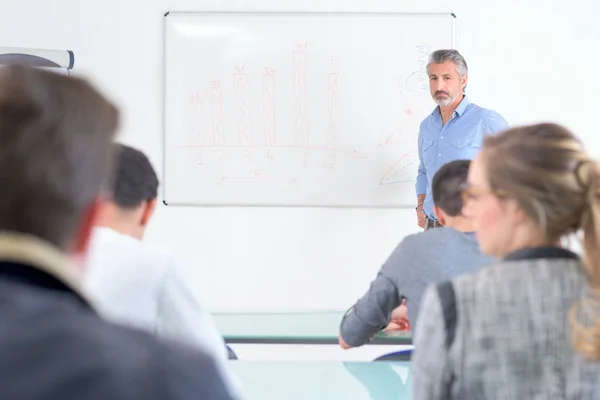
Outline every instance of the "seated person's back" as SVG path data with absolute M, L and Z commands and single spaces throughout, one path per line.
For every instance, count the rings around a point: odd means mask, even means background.
M 7 66 L 0 68 L 0 217 L 0 369 L 0 386 L 3 399 L 21 399 L 101 400 L 110 399 L 211 399 L 228 400 L 234 397 L 212 355 L 195 348 L 159 340 L 149 333 L 107 322 L 98 316 L 82 291 L 81 276 L 92 230 L 100 210 L 102 186 L 109 176 L 110 155 L 119 117 L 117 109 L 84 80 L 23 67 Z
M 201 346 L 219 358 L 227 359 L 227 351 L 224 341 L 216 329 L 211 317 L 201 306 L 185 267 L 172 253 L 142 241 L 144 233 L 155 207 L 158 187 L 158 178 L 148 158 L 140 151 L 122 144 L 115 144 L 115 174 L 110 200 L 105 203 L 99 221 L 99 226 L 95 228 L 91 243 L 84 282 L 86 291 L 102 313 L 107 317 L 117 321 L 144 328 L 163 336 Z
M 401 305 L 402 298 L 406 299 L 408 317 L 414 326 L 419 316 L 419 308 L 423 294 L 428 284 L 444 281 L 464 273 L 469 273 L 491 263 L 494 259 L 481 254 L 470 223 L 462 214 L 461 187 L 466 182 L 470 160 L 456 160 L 443 165 L 433 179 L 432 188 L 436 216 L 444 226 L 411 235 L 403 239 L 382 267 L 368 291 L 348 312 L 341 324 L 340 343 L 343 347 L 353 347 L 363 345 L 394 318 L 393 311 Z

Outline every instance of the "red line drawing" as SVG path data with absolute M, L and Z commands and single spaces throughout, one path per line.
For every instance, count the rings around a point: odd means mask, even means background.
M 225 153 L 223 150 L 214 150 L 213 153 L 215 154 L 217 162 L 221 164 L 225 163 L 222 160 Z
M 203 103 L 198 92 L 193 94 L 190 94 L 188 102 L 189 103 L 190 117 L 190 123 L 192 135 L 192 142 L 201 145 L 203 144 L 202 139 L 202 123 Z M 198 148 L 198 154 L 197 165 L 203 165 L 203 157 L 202 148 Z
M 307 146 L 289 145 L 278 145 L 277 148 L 295 148 L 309 150 L 313 151 L 314 150 L 332 151 L 341 154 L 352 157 L 352 158 L 367 159 L 367 156 L 355 150 L 350 151 L 334 149 L 330 149 L 323 146 L 313 146 L 305 147 Z M 177 148 L 214 148 L 214 145 L 181 145 Z M 249 146 L 235 145 L 223 145 L 217 147 L 221 148 L 246 148 Z M 252 148 L 265 148 L 265 146 L 261 146 L 253 145 Z M 305 155 L 309 153 L 306 151 Z
M 294 68 L 294 101 L 296 126 L 295 129 L 295 145 L 308 146 L 309 142 L 309 129 L 308 124 L 307 101 L 306 63 L 307 59 L 307 53 L 306 44 L 299 44 L 297 50 L 293 52 Z
M 244 154 L 246 158 L 245 164 L 252 162 L 252 153 L 248 150 L 244 150 Z
M 328 95 L 328 110 L 329 124 L 326 136 L 326 147 L 332 149 L 336 148 L 337 140 L 336 117 L 338 81 L 339 79 L 339 72 L 333 72 L 329 74 Z M 332 59 L 332 65 L 335 71 L 337 68 L 337 61 Z
M 252 136 L 250 112 L 249 108 L 250 104 L 248 85 L 248 76 L 243 65 L 242 67 L 236 67 L 237 72 L 233 74 L 234 82 L 234 90 L 236 91 L 238 102 L 236 113 L 239 143 L 243 145 L 252 145 Z
M 227 181 L 243 181 L 258 180 L 262 178 L 262 171 L 258 170 L 254 172 L 254 175 L 250 176 L 234 176 L 224 175 L 221 177 L 221 181 L 220 184 L 222 185 Z
M 406 122 L 401 122 L 397 129 L 393 131 L 391 135 L 387 137 L 384 141 L 380 142 L 379 146 L 382 147 L 398 142 L 399 142 L 403 133 L 404 123 Z M 405 114 L 409 116 L 409 117 L 413 115 L 413 111 L 411 106 L 409 106 L 404 109 Z M 401 84 L 397 82 L 397 88 L 401 98 L 402 96 L 402 89 Z
M 212 102 L 213 124 L 213 136 L 215 145 L 220 145 L 224 144 L 224 127 L 222 91 L 222 89 L 220 81 L 213 81 L 211 87 Z
M 399 127 L 384 141 L 380 143 L 380 147 L 382 147 L 398 142 L 403 132 L 403 128 Z
M 293 186 L 297 185 L 297 183 L 298 183 L 296 178 L 292 178 L 291 183 Z
M 269 150 L 268 148 L 267 153 L 267 158 L 269 158 L 272 162 L 274 158 L 272 153 L 270 148 Z
M 406 153 L 391 166 L 382 177 L 380 181 L 380 185 L 386 185 L 404 182 L 412 182 L 412 180 L 406 179 L 401 179 L 398 175 L 408 167 L 414 163 L 410 153 Z
M 265 142 L 267 146 L 272 146 L 276 145 L 276 128 L 275 105 L 274 97 L 275 89 L 275 69 L 271 68 L 266 68 L 263 77 L 263 109 Z
M 335 155 L 331 155 L 327 157 L 326 157 L 323 164 L 325 167 L 326 168 L 330 169 L 334 167 L 333 161 L 334 161 L 336 157 Z
M 307 163 L 307 157 L 309 153 L 308 151 L 304 153 L 303 158 L 303 167 L 306 167 Z

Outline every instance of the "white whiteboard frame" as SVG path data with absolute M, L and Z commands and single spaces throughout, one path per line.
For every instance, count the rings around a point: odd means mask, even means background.
M 346 208 L 363 209 L 367 208 L 388 209 L 409 209 L 413 207 L 402 205 L 384 205 L 380 206 L 358 205 L 305 205 L 283 204 L 229 204 L 206 203 L 201 204 L 172 202 L 167 203 L 165 199 L 166 189 L 166 137 L 167 133 L 166 120 L 166 101 L 165 97 L 166 89 L 166 20 L 170 14 L 180 14 L 210 16 L 266 16 L 270 17 L 283 16 L 348 16 L 372 16 L 377 17 L 392 16 L 447 16 L 452 17 L 451 48 L 456 49 L 457 45 L 457 15 L 453 12 L 382 12 L 356 11 L 334 12 L 326 11 L 320 12 L 298 11 L 182 11 L 166 11 L 163 16 L 162 70 L 162 83 L 161 87 L 162 107 L 162 156 L 161 191 L 162 203 L 166 206 L 193 207 L 222 207 L 283 208 Z

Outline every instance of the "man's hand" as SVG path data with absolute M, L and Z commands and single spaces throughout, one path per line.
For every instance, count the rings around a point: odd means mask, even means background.
M 418 221 L 418 225 L 420 228 L 425 229 L 426 219 L 426 215 L 424 212 L 423 206 L 426 196 L 427 195 L 423 194 L 417 196 L 417 205 L 416 210 Z
M 406 300 L 404 299 L 401 305 L 396 308 L 392 311 L 391 320 L 390 324 L 383 331 L 398 331 L 396 330 L 405 331 L 410 330 L 410 325 L 408 317 L 408 310 L 406 304 Z
M 423 206 L 422 205 L 418 207 L 416 211 L 418 220 L 418 226 L 423 229 L 425 229 L 426 219 L 426 215 L 423 210 Z
M 401 305 L 397 307 L 392 311 L 391 318 L 392 321 L 397 322 L 408 320 L 408 309 L 406 303 L 406 299 L 403 299 Z

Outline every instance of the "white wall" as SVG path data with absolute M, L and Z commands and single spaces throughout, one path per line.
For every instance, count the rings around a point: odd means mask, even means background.
M 598 156 L 597 100 L 600 95 L 599 63 L 600 27 L 596 19 L 600 7 L 591 0 L 554 1 L 550 0 L 431 0 L 427 2 L 415 0 L 254 0 L 250 1 L 130 0 L 126 1 L 108 0 L 94 2 L 75 0 L 2 0 L 0 19 L 0 44 L 8 46 L 73 49 L 76 55 L 76 69 L 89 76 L 123 108 L 124 116 L 121 139 L 146 151 L 160 172 L 161 166 L 161 63 L 163 14 L 169 10 L 301 10 L 430 11 L 455 12 L 458 17 L 458 48 L 466 56 L 470 69 L 469 97 L 472 101 L 499 111 L 512 123 L 546 120 L 562 122 L 580 134 Z M 264 209 L 177 208 L 161 206 L 148 234 L 148 240 L 175 247 L 192 267 L 198 289 L 207 305 L 214 309 L 345 309 L 363 292 L 385 258 L 403 236 L 417 230 L 414 210 Z M 261 231 L 252 230 L 251 226 L 261 226 Z

